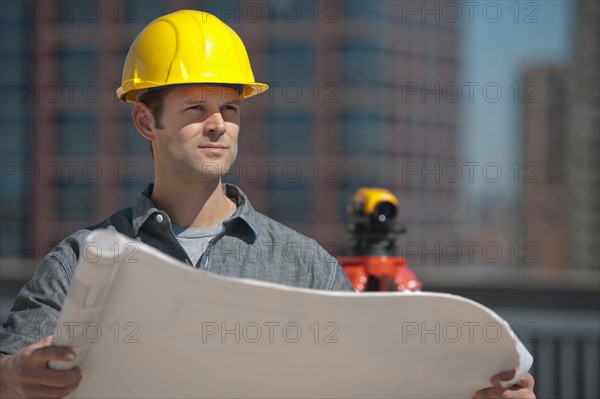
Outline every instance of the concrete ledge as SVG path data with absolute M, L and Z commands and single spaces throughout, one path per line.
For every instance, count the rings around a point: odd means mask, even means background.
M 499 288 L 526 289 L 551 289 L 580 291 L 596 291 L 600 293 L 600 270 L 584 270 L 570 269 L 554 270 L 542 267 L 498 266 L 463 265 L 409 265 L 416 275 L 424 284 L 426 290 L 428 286 L 445 287 Z

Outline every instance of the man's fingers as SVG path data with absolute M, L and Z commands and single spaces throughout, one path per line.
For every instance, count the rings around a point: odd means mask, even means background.
M 30 355 L 24 359 L 20 370 L 20 377 L 23 383 L 31 383 L 31 386 L 40 386 L 40 389 L 51 388 L 51 393 L 55 391 L 59 393 L 66 387 L 74 385 L 78 385 L 81 378 L 81 372 L 79 368 L 68 370 L 53 370 L 48 367 L 48 362 L 52 360 L 75 360 L 75 354 L 73 350 L 67 347 L 50 345 L 51 337 L 49 337 L 32 345 Z M 42 393 L 42 397 L 47 396 Z
M 492 378 L 493 387 L 481 390 L 475 393 L 474 398 L 478 399 L 497 398 L 531 398 L 535 399 L 535 395 L 533 391 L 534 381 L 533 376 L 528 372 L 513 385 L 507 388 L 502 388 L 500 382 L 513 379 L 516 373 L 516 369 L 511 371 L 498 374 Z
M 30 383 L 42 385 L 46 387 L 58 388 L 62 388 L 77 384 L 81 381 L 81 372 L 79 368 L 77 368 L 70 370 L 53 370 L 45 368 L 35 368 L 22 370 L 21 378 L 24 383 Z
M 535 383 L 533 377 L 530 373 L 526 373 L 522 378 L 518 380 L 515 384 L 521 387 L 528 387 L 533 388 Z
M 46 367 L 48 361 L 53 360 L 75 360 L 75 354 L 73 350 L 67 347 L 61 346 L 51 346 L 53 338 L 52 336 L 48 336 L 33 344 L 28 347 L 21 353 L 34 364 L 42 367 Z
M 493 397 L 491 396 L 494 388 L 488 388 L 483 390 L 477 391 L 473 398 L 474 399 L 488 399 Z
M 18 350 L 15 354 L 3 356 L 0 361 L 2 374 L 2 396 L 11 397 L 54 398 L 63 398 L 72 392 L 79 384 L 81 380 L 81 370 L 77 368 L 70 370 L 53 370 L 48 368 L 47 361 L 58 359 L 71 360 L 75 358 L 75 354 L 70 348 L 51 345 L 51 336 Z
M 76 389 L 79 384 L 79 382 L 63 387 L 52 387 L 33 384 L 28 386 L 27 384 L 22 387 L 22 391 L 27 397 L 38 398 L 63 398 L 68 395 Z
M 501 383 L 503 381 L 508 381 L 512 379 L 516 373 L 516 369 L 511 371 L 498 374 L 492 378 L 492 385 L 496 387 L 502 388 Z M 526 373 L 523 377 L 516 381 L 513 387 L 515 388 L 522 387 L 529 388 L 533 388 L 534 384 L 534 380 L 533 377 L 530 373 Z
M 34 343 L 29 346 L 30 350 L 35 350 L 39 348 L 45 347 L 51 345 L 53 337 L 51 336 L 47 336 L 38 341 Z
M 498 387 L 502 387 L 500 382 L 512 380 L 511 379 L 515 377 L 516 371 L 517 370 L 513 370 L 501 373 L 500 373 L 491 378 L 491 382 L 493 386 Z
M 48 361 L 53 360 L 75 360 L 75 352 L 71 349 L 67 347 L 61 346 L 41 346 L 34 350 L 31 355 L 31 359 L 33 363 L 37 365 L 42 367 L 46 367 Z

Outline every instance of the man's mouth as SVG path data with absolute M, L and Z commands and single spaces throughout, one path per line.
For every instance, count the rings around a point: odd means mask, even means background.
M 206 144 L 198 147 L 198 148 L 202 150 L 202 152 L 208 156 L 211 156 L 220 157 L 224 156 L 228 148 L 227 146 L 220 144 Z

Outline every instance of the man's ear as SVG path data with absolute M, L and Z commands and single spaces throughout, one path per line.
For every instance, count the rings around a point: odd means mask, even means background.
M 137 102 L 134 106 L 132 112 L 132 116 L 135 126 L 138 131 L 146 140 L 153 141 L 155 140 L 155 134 L 154 130 L 155 122 L 153 115 L 147 105 L 141 102 Z

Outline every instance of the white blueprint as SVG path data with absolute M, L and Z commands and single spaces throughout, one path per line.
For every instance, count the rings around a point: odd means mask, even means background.
M 517 368 L 519 377 L 531 367 L 532 357 L 512 333 L 507 323 L 487 308 L 464 298 L 441 293 L 335 293 L 297 289 L 265 283 L 223 277 L 194 269 L 148 246 L 106 230 L 92 233 L 79 264 L 55 333 L 57 344 L 73 346 L 79 354 L 76 362 L 83 371 L 83 381 L 71 398 L 197 398 L 201 397 L 292 398 L 466 398 L 489 385 L 490 378 L 497 373 Z M 67 368 L 74 364 L 56 362 L 52 367 Z

